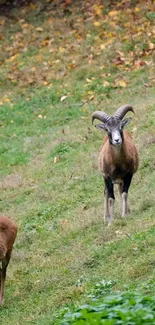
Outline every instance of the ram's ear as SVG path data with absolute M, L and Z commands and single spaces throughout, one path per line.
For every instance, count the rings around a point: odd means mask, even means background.
M 132 119 L 130 116 L 129 118 L 127 118 L 123 120 L 121 125 L 123 129 L 126 125 L 128 125 Z
M 103 122 L 103 124 L 97 124 L 94 126 L 98 129 L 103 130 L 107 130 L 106 126 Z

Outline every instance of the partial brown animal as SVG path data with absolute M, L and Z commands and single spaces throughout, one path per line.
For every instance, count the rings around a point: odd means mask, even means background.
M 8 266 L 11 256 L 12 249 L 14 244 L 18 229 L 16 224 L 6 216 L 0 216 L 0 260 L 1 264 L 0 273 L 0 304 L 4 303 L 3 302 L 4 296 L 4 286 L 6 275 L 7 266 Z
M 112 222 L 114 217 L 114 202 L 115 198 L 114 193 L 114 184 L 117 183 L 119 187 L 119 191 L 122 197 L 122 217 L 127 216 L 130 210 L 127 202 L 128 196 L 128 192 L 131 182 L 133 175 L 137 170 L 139 165 L 139 159 L 137 150 L 133 142 L 131 137 L 128 132 L 123 130 L 125 125 L 127 125 L 131 120 L 131 118 L 127 118 L 122 120 L 125 115 L 128 111 L 134 112 L 132 106 L 128 105 L 123 105 L 125 106 L 120 107 L 113 116 L 110 116 L 104 112 L 99 111 L 95 111 L 92 115 L 92 124 L 95 118 L 96 118 L 103 122 L 103 124 L 94 125 L 99 129 L 105 130 L 108 135 L 105 140 L 99 156 L 99 168 L 104 178 L 105 186 L 105 194 L 104 217 L 109 226 Z

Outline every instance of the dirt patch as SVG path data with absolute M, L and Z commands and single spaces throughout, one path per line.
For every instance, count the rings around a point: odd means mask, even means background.
M 20 187 L 23 183 L 22 178 L 19 174 L 15 173 L 17 174 L 13 174 L 9 175 L 3 179 L 1 180 L 0 181 L 0 189 L 1 189 L 14 188 L 12 189 Z

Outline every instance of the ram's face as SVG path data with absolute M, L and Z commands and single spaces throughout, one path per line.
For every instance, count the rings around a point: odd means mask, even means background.
M 109 121 L 105 124 L 105 130 L 107 131 L 110 143 L 115 146 L 120 146 L 122 144 L 123 140 L 123 132 L 122 121 L 116 119 L 112 117 L 111 117 Z
M 99 129 L 103 129 L 107 132 L 109 139 L 110 143 L 114 146 L 119 146 L 122 144 L 123 140 L 123 130 L 124 126 L 128 124 L 131 120 L 131 118 L 127 118 L 123 120 L 123 121 L 119 119 L 112 116 L 112 117 L 108 118 L 110 119 L 105 123 L 101 124 L 97 124 L 96 127 Z

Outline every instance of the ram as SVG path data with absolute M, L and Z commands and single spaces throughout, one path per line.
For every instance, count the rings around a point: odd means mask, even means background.
M 17 226 L 12 220 L 5 216 L 0 216 L 0 261 L 2 265 L 2 266 L 0 269 L 0 304 L 4 303 L 3 302 L 4 294 L 4 286 L 6 275 L 7 266 L 8 266 L 10 259 L 13 246 L 17 233 Z
M 95 125 L 95 127 L 101 130 L 105 130 L 108 136 L 106 138 L 102 147 L 99 157 L 99 168 L 104 178 L 105 186 L 104 221 L 108 222 L 108 226 L 112 224 L 114 216 L 114 202 L 115 198 L 114 193 L 114 184 L 118 184 L 120 193 L 122 197 L 122 216 L 125 217 L 130 211 L 128 204 L 128 192 L 131 182 L 133 175 L 137 170 L 139 165 L 139 158 L 137 150 L 133 142 L 131 137 L 128 132 L 123 129 L 131 120 L 131 118 L 127 118 L 123 120 L 123 118 L 129 110 L 134 113 L 132 106 L 128 105 L 124 105 L 117 110 L 113 116 L 109 116 L 109 115 L 102 111 L 95 111 L 92 115 L 92 124 L 95 118 L 99 120 L 103 123 Z

